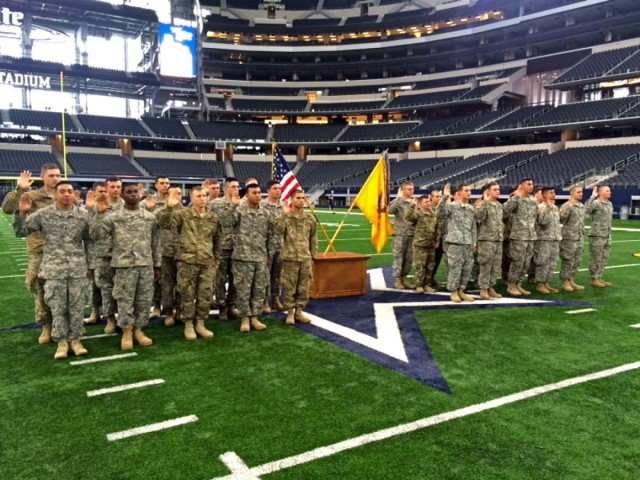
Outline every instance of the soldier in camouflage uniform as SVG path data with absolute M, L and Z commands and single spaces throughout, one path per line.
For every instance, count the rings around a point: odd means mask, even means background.
M 534 285 L 537 285 L 536 276 L 535 251 L 535 243 L 534 245 L 534 254 L 532 257 L 527 273 L 527 283 Z M 542 186 L 535 186 L 534 188 L 533 195 L 539 207 L 544 201 L 544 198 L 542 192 Z
M 227 177 L 224 181 L 224 197 L 210 200 L 208 204 L 208 209 L 216 214 L 220 220 L 222 240 L 221 253 L 219 258 L 214 291 L 219 312 L 219 320 L 227 320 L 229 316 L 233 318 L 239 318 L 239 314 L 235 306 L 237 295 L 231 265 L 231 258 L 234 246 L 232 234 L 233 226 L 233 216 L 228 214 L 233 211 L 240 202 L 239 189 L 239 181 L 233 177 Z
M 435 255 L 434 266 L 432 276 L 432 280 L 431 287 L 436 288 L 440 286 L 439 282 L 436 279 L 437 272 L 443 256 L 444 250 L 444 246 L 442 241 L 439 241 L 438 247 L 435 250 Z M 438 205 L 442 197 L 442 192 L 439 190 L 432 190 L 430 194 L 431 204 L 432 210 L 436 211 Z M 441 235 L 441 239 L 446 234 L 444 222 L 439 218 L 439 227 Z
M 559 246 L 561 238 L 561 228 L 559 211 L 555 203 L 555 191 L 551 188 L 544 188 L 541 189 L 543 200 L 538 206 L 538 212 L 536 222 L 536 240 L 534 248 L 535 277 L 537 285 L 537 291 L 544 294 L 558 293 L 558 290 L 550 286 L 550 282 L 557 263 L 559 252 Z
M 91 300 L 92 310 L 90 316 L 85 321 L 86 324 L 94 324 L 100 320 L 101 316 L 102 303 L 103 303 L 101 290 L 96 281 L 95 271 L 91 281 Z M 106 196 L 107 192 L 107 185 L 105 181 L 98 181 L 93 184 L 91 190 L 87 194 L 87 199 L 90 200 L 95 199 L 96 195 Z M 90 247 L 95 256 L 95 249 L 92 241 L 89 241 Z M 90 218 L 92 215 L 92 211 L 88 209 L 85 202 L 84 209 L 90 213 Z
M 451 187 L 448 183 L 443 190 L 444 196 L 437 208 L 438 216 L 446 221 L 447 263 L 448 269 L 447 288 L 451 293 L 451 301 L 458 303 L 462 301 L 473 302 L 473 298 L 464 292 L 470 277 L 473 265 L 473 254 L 476 250 L 477 236 L 477 230 L 474 207 L 468 203 L 471 196 L 471 187 L 467 184 L 458 185 L 455 201 L 449 202 Z
M 41 233 L 43 242 L 43 258 L 38 277 L 44 279 L 44 298 L 52 313 L 53 319 L 52 338 L 59 344 L 53 359 L 67 358 L 69 346 L 76 355 L 84 355 L 88 353 L 79 340 L 84 334 L 83 312 L 87 279 L 93 272 L 88 248 L 89 230 L 89 214 L 74 205 L 74 188 L 69 182 L 61 182 L 56 185 L 55 204 L 39 210 L 26 218 L 33 205 L 33 201 L 29 194 L 25 193 L 19 203 L 19 210 L 15 217 L 14 228 L 17 235 L 23 237 L 35 232 Z
M 401 186 L 398 196 L 389 204 L 388 213 L 395 215 L 394 228 L 393 259 L 393 275 L 395 279 L 394 287 L 398 289 L 405 289 L 414 288 L 408 283 L 407 276 L 411 270 L 412 262 L 412 246 L 414 231 L 413 224 L 409 223 L 404 220 L 406 212 L 412 202 L 414 187 L 413 183 L 409 182 L 404 182 Z
M 432 287 L 433 273 L 435 265 L 435 252 L 440 242 L 440 222 L 431 205 L 431 198 L 428 196 L 420 196 L 417 201 L 412 203 L 405 214 L 405 221 L 414 225 L 413 250 L 413 264 L 415 272 L 416 293 L 432 293 L 436 290 Z
M 287 311 L 286 324 L 293 325 L 296 321 L 302 323 L 311 323 L 310 319 L 304 314 L 303 310 L 309 299 L 309 289 L 312 279 L 312 271 L 313 259 L 317 251 L 317 223 L 315 217 L 304 211 L 305 195 L 300 189 L 293 192 L 291 208 L 283 207 L 284 214 L 279 216 L 276 221 L 276 226 L 283 236 L 282 251 L 283 264 L 281 281 L 284 298 L 284 306 Z
M 103 199 L 99 199 L 96 206 L 97 215 L 92 221 L 90 231 L 91 238 L 96 241 L 106 238 L 110 239 L 112 256 L 111 265 L 115 270 L 113 296 L 117 302 L 118 314 L 118 325 L 123 331 L 120 347 L 124 350 L 132 349 L 134 337 L 140 346 L 150 346 L 153 342 L 142 330 L 149 320 L 149 309 L 153 296 L 153 281 L 160 278 L 161 255 L 160 232 L 155 215 L 139 207 L 140 197 L 135 184 L 125 184 L 122 190 L 122 197 L 124 201 L 124 207 L 106 216 L 107 204 Z
M 280 279 L 283 266 L 282 251 L 282 233 L 276 231 L 274 237 L 275 250 L 273 258 L 269 260 L 271 266 L 267 276 L 268 281 L 265 301 L 263 305 L 262 314 L 270 314 L 272 309 L 278 311 L 283 311 L 286 309 L 280 301 L 280 292 L 281 288 Z M 270 214 L 273 221 L 283 213 L 283 206 L 280 200 L 281 187 L 278 181 L 271 181 L 267 182 L 267 197 L 261 201 L 260 207 Z M 268 302 L 270 296 L 272 301 Z
M 269 259 L 272 258 L 275 249 L 274 242 L 274 223 L 269 214 L 260 206 L 261 197 L 259 184 L 251 183 L 246 186 L 245 202 L 226 213 L 231 222 L 233 235 L 232 271 L 237 293 L 237 302 L 241 320 L 240 331 L 244 333 L 249 332 L 251 328 L 258 330 L 263 330 L 267 328 L 258 318 L 261 313 L 265 294 Z
M 52 314 L 44 299 L 44 280 L 39 278 L 38 274 L 43 257 L 42 234 L 37 231 L 29 235 L 27 239 L 28 265 L 25 278 L 25 284 L 27 288 L 33 295 L 35 307 L 35 321 L 42 326 L 42 332 L 38 340 L 41 345 L 51 342 L 51 334 Z M 60 170 L 56 164 L 44 164 L 41 168 L 41 177 L 44 184 L 42 188 L 29 192 L 32 202 L 30 215 L 40 209 L 54 204 L 55 188 L 60 181 Z M 2 202 L 2 209 L 4 213 L 11 214 L 17 212 L 20 199 L 30 188 L 33 183 L 31 172 L 26 170 L 21 173 L 17 183 L 17 189 L 7 194 Z
M 475 202 L 477 229 L 477 256 L 479 268 L 478 281 L 481 299 L 498 299 L 503 297 L 493 289 L 500 275 L 501 269 L 504 223 L 504 208 L 499 201 L 500 187 L 496 182 L 489 182 L 483 189 L 483 198 Z
M 504 206 L 506 213 L 510 216 L 511 224 L 509 255 L 511 260 L 508 277 L 508 284 L 507 293 L 513 296 L 529 295 L 532 293 L 521 287 L 520 283 L 530 264 L 533 253 L 534 243 L 536 239 L 535 224 L 537 213 L 537 203 L 532 194 L 534 186 L 530 177 L 521 180 L 518 188 Z
M 156 213 L 160 227 L 178 232 L 176 257 L 178 277 L 177 286 L 180 297 L 181 320 L 185 323 L 184 336 L 189 341 L 196 340 L 198 335 L 204 338 L 213 338 L 214 334 L 206 328 L 204 320 L 208 319 L 217 267 L 217 258 L 220 254 L 221 239 L 219 219 L 216 214 L 207 210 L 207 196 L 204 187 L 195 187 L 190 190 L 191 207 L 185 209 L 181 208 L 181 193 L 179 189 L 172 189 L 165 208 Z
M 502 275 L 503 282 L 507 282 L 511 261 L 509 257 L 509 250 L 510 242 L 509 238 L 511 233 L 512 224 L 511 217 L 505 209 L 504 218 L 503 243 L 502 254 L 502 261 L 501 265 Z M 515 194 L 516 188 L 511 188 L 509 192 L 509 199 Z
M 581 291 L 585 289 L 584 287 L 575 283 L 574 279 L 579 269 L 582 258 L 584 245 L 583 239 L 585 216 L 585 208 L 581 201 L 583 197 L 583 186 L 574 185 L 570 189 L 570 199 L 560 207 L 559 214 L 562 226 L 559 256 L 562 261 L 560 276 L 562 283 L 562 289 L 567 292 L 574 291 Z
M 613 209 L 612 203 L 610 202 L 611 190 L 608 186 L 594 187 L 592 196 L 587 202 L 585 206 L 585 214 L 591 217 L 592 223 L 589 235 L 589 244 L 590 256 L 589 271 L 591 278 L 591 285 L 597 288 L 611 287 L 612 283 L 603 280 L 603 273 L 608 261 L 611 244 L 611 236 Z

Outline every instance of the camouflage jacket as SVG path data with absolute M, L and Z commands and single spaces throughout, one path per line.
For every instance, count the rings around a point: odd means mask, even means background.
M 215 213 L 208 211 L 202 216 L 195 211 L 193 207 L 185 208 L 178 206 L 173 208 L 166 207 L 160 210 L 156 214 L 159 226 L 164 230 L 169 229 L 176 234 L 177 239 L 175 259 L 190 264 L 217 266 L 217 261 L 220 256 L 221 246 L 221 231 L 219 219 Z
M 603 237 L 607 238 L 611 236 L 613 209 L 612 203 L 608 201 L 603 202 L 593 195 L 585 205 L 585 213 L 592 218 L 592 223 L 589 235 L 591 237 Z
M 260 208 L 254 210 L 250 208 L 247 203 L 245 203 L 227 211 L 225 221 L 229 223 L 232 227 L 232 238 L 233 252 L 231 258 L 237 260 L 259 262 L 266 262 L 275 255 L 274 232 L 274 223 L 270 216 L 264 209 Z
M 142 208 L 134 211 L 130 211 L 122 208 L 108 215 L 104 214 L 97 214 L 91 222 L 90 235 L 92 240 L 97 241 L 107 238 L 111 245 L 111 266 L 115 268 L 121 268 L 143 266 L 161 267 L 161 254 L 160 231 L 155 216 L 151 213 Z
M 441 233 L 441 222 L 436 213 L 432 210 L 423 211 L 412 204 L 406 211 L 404 220 L 414 225 L 414 233 L 413 244 L 414 246 L 435 248 L 435 245 L 440 241 Z
M 260 208 L 264 208 L 265 212 L 269 213 L 270 217 L 274 222 L 281 216 L 283 212 L 282 204 L 279 200 L 277 205 L 272 204 L 269 200 L 265 198 L 260 202 Z M 275 247 L 276 251 L 281 251 L 283 247 L 283 233 L 278 227 L 274 233 L 274 237 Z
M 28 214 L 31 215 L 35 213 L 40 209 L 53 205 L 55 201 L 53 197 L 48 195 L 43 188 L 32 191 L 17 188 L 6 195 L 2 203 L 2 209 L 4 213 L 11 214 L 17 212 L 20 199 L 24 193 L 29 192 L 32 200 L 32 207 Z M 42 232 L 35 231 L 27 236 L 27 251 L 30 253 L 43 253 L 43 243 Z
M 405 221 L 405 214 L 412 202 L 411 200 L 404 200 L 401 196 L 397 196 L 389 205 L 387 213 L 395 215 L 394 226 L 394 235 L 399 236 L 410 236 L 414 235 L 414 226 L 412 223 Z
M 544 203 L 538 204 L 538 212 L 536 224 L 536 234 L 537 240 L 546 241 L 559 241 L 562 239 L 561 232 L 562 225 L 560 223 L 559 209 L 556 205 L 549 206 Z
M 514 195 L 508 200 L 504 206 L 505 211 L 509 214 L 511 222 L 511 231 L 509 237 L 510 240 L 526 240 L 531 241 L 536 239 L 535 225 L 537 216 L 537 209 L 538 205 L 534 197 L 522 197 Z
M 561 235 L 563 240 L 583 240 L 585 217 L 585 206 L 580 202 L 576 203 L 573 207 L 569 202 L 565 202 L 559 209 L 559 216 L 562 226 Z
M 162 248 L 162 256 L 167 257 L 176 257 L 178 250 L 178 246 L 180 242 L 180 237 L 176 228 L 177 224 L 172 224 L 167 226 L 161 226 L 160 237 Z M 164 211 L 168 199 L 158 199 L 155 194 L 154 196 L 156 203 L 155 207 L 151 210 L 158 218 L 160 212 Z M 182 204 L 178 204 L 173 211 L 178 211 L 184 208 Z
M 276 229 L 282 232 L 283 237 L 282 256 L 282 260 L 293 261 L 298 261 L 311 260 L 317 252 L 318 243 L 317 240 L 317 223 L 314 217 L 310 214 L 303 211 L 299 214 L 294 213 L 292 209 L 289 214 L 279 216 L 276 221 Z
M 476 246 L 477 240 L 477 229 L 475 213 L 475 208 L 469 204 L 465 204 L 455 201 L 450 203 L 447 196 L 444 195 L 437 208 L 437 212 L 438 216 L 446 221 L 447 232 L 445 236 L 445 241 L 449 244 L 469 245 Z
M 88 269 L 93 269 L 94 262 L 89 249 L 89 232 L 90 218 L 87 212 L 74 206 L 68 211 L 59 209 L 56 204 L 41 209 L 31 215 L 22 217 L 15 215 L 14 220 L 14 230 L 17 236 L 26 236 L 36 232 L 42 234 L 43 242 L 43 256 L 38 277 L 45 279 L 78 278 L 86 277 Z
M 106 237 L 99 239 L 98 240 L 91 239 L 91 248 L 94 255 L 99 258 L 111 258 L 111 247 L 112 247 L 110 238 Z M 123 201 L 118 204 L 109 204 L 106 211 L 103 215 L 109 215 L 123 208 L 124 203 Z M 93 210 L 88 210 L 90 217 L 92 223 L 97 214 L 94 208 Z
M 207 208 L 218 216 L 221 227 L 221 244 L 223 250 L 232 250 L 234 247 L 233 237 L 232 236 L 234 228 L 233 216 L 229 214 L 235 211 L 236 205 L 224 197 L 222 197 L 209 201 Z
M 477 234 L 478 240 L 485 241 L 502 241 L 505 228 L 505 214 L 503 205 L 497 201 L 489 201 L 485 200 L 477 207 L 475 207 L 475 212 L 478 231 Z

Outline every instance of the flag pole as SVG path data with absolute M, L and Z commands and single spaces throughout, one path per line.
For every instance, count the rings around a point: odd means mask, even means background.
M 66 133 L 65 110 L 63 107 L 62 112 L 62 145 L 63 167 L 64 179 L 66 180 L 68 177 L 67 152 L 66 147 Z M 60 91 L 63 97 L 64 91 L 64 74 L 61 70 L 60 75 Z
M 344 225 L 345 220 L 349 215 L 355 206 L 357 198 L 360 194 L 360 191 L 351 203 L 349 208 L 332 237 L 329 241 L 329 243 L 324 253 L 326 254 L 330 248 L 336 249 L 333 245 L 336 238 Z
M 306 195 L 305 196 L 305 202 L 307 206 L 310 210 L 321 230 L 324 236 L 329 243 L 329 247 L 331 247 L 332 248 L 334 253 L 337 253 L 337 251 L 324 227 L 317 216 L 315 210 L 309 201 Z

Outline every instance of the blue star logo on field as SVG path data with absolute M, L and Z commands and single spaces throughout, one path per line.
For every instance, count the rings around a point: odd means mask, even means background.
M 327 300 L 312 300 L 304 311 L 312 320 L 311 324 L 297 326 L 303 330 L 380 365 L 446 393 L 453 393 L 431 353 L 427 342 L 414 314 L 414 310 L 499 308 L 584 305 L 584 302 L 575 302 L 522 298 L 505 298 L 498 300 L 456 304 L 450 301 L 448 292 L 440 292 L 433 294 L 417 294 L 409 290 L 397 290 L 390 287 L 393 283 L 391 267 L 369 269 L 368 293 L 362 296 L 338 298 Z

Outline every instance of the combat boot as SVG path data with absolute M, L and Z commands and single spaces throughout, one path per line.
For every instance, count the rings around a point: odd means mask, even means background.
M 545 282 L 545 286 L 547 289 L 551 294 L 555 294 L 559 293 L 559 290 L 553 287 L 547 282 L 546 284 Z
M 51 324 L 46 324 L 42 325 L 42 331 L 38 339 L 38 343 L 41 344 L 46 344 L 50 343 L 52 339 L 51 336 L 52 327 Z
M 73 352 L 76 356 L 80 356 L 87 355 L 88 353 L 87 349 L 83 346 L 79 339 L 72 339 L 70 345 L 70 347 Z
M 395 278 L 394 287 L 396 289 L 405 289 L 405 287 L 403 283 L 402 282 L 401 278 Z
M 250 332 L 250 321 L 248 317 L 243 317 L 241 320 L 240 332 L 242 333 L 246 333 Z
M 574 290 L 574 289 L 571 284 L 570 280 L 563 280 L 562 283 L 562 290 L 568 292 L 573 292 Z
M 86 324 L 93 324 L 99 321 L 100 319 L 100 307 L 98 306 L 93 306 L 92 309 L 90 316 L 83 322 Z
M 184 336 L 187 341 L 194 341 L 197 339 L 197 335 L 194 329 L 194 326 L 192 321 L 186 321 L 184 324 Z
M 210 339 L 214 337 L 214 333 L 206 328 L 204 320 L 196 320 L 195 331 L 199 336 L 203 338 Z
M 64 359 L 68 357 L 68 352 L 69 346 L 67 340 L 62 340 L 58 342 L 58 346 L 56 351 L 54 355 L 54 360 Z
M 133 329 L 132 327 L 128 327 L 124 329 L 123 330 L 121 341 L 121 349 L 124 350 L 129 350 L 133 349 Z
M 278 296 L 274 296 L 272 301 L 272 305 L 271 305 L 273 310 L 282 312 L 286 310 L 284 306 L 281 302 Z
M 229 307 L 227 311 L 228 317 L 234 319 L 240 319 L 240 315 L 238 309 L 234 307 Z
M 552 292 L 547 289 L 546 284 L 542 282 L 538 282 L 536 289 L 539 293 L 545 294 L 549 294 Z
M 287 316 L 285 322 L 285 324 L 290 325 L 294 325 L 295 323 L 295 310 L 294 308 L 290 308 L 287 312 Z
M 573 279 L 570 279 L 569 282 L 574 291 L 581 291 L 585 290 L 585 287 L 577 284 L 575 282 Z
M 592 279 L 591 284 L 593 287 L 600 288 L 606 288 L 606 285 L 599 279 Z
M 224 306 L 220 306 L 219 309 L 219 320 L 223 321 L 227 321 L 228 319 L 228 315 L 227 308 Z
M 435 293 L 436 291 L 435 289 L 428 285 L 424 287 L 424 288 L 425 293 Z
M 107 318 L 107 323 L 104 329 L 104 333 L 107 334 L 112 334 L 116 333 L 117 329 L 117 324 L 116 320 L 115 315 L 109 315 Z
M 487 300 L 491 299 L 487 289 L 480 289 L 480 293 L 479 295 L 481 299 L 486 300 Z
M 425 289 L 421 286 L 417 286 L 415 290 L 417 294 L 418 293 L 424 293 L 425 291 Z
M 266 298 L 263 302 L 261 313 L 264 315 L 269 315 L 272 311 L 268 301 Z
M 463 289 L 459 289 L 458 292 L 459 297 L 461 301 L 470 302 L 474 302 L 475 300 L 474 298 L 466 294 Z
M 601 278 L 599 279 L 601 283 L 603 283 L 605 287 L 611 287 L 612 285 L 613 284 L 609 282 L 604 280 L 605 279 Z
M 302 307 L 296 307 L 295 312 L 295 320 L 300 323 L 307 324 L 311 323 L 311 319 L 305 315 L 304 314 Z
M 153 344 L 153 340 L 147 336 L 146 335 L 141 328 L 135 328 L 133 333 L 135 341 L 141 346 L 149 346 Z
M 404 277 L 401 277 L 401 282 L 405 289 L 411 289 L 415 288 L 415 286 L 411 284 L 408 280 L 406 276 L 402 276 Z
M 451 292 L 450 300 L 455 303 L 460 303 L 461 301 L 461 299 L 459 295 L 458 290 L 455 290 Z
M 170 309 L 167 313 L 164 322 L 165 326 L 170 327 L 174 326 L 175 324 L 175 314 L 174 309 Z
M 260 321 L 256 316 L 252 316 L 251 318 L 250 316 L 250 325 L 254 330 L 258 330 L 259 331 L 267 329 L 267 326 L 261 322 Z
M 508 283 L 507 289 L 507 293 L 512 296 L 518 297 L 522 295 L 517 287 L 515 283 Z
M 531 292 L 522 288 L 522 286 L 518 283 L 515 284 L 515 285 L 517 289 L 521 294 L 522 295 L 527 296 L 531 295 Z
M 149 318 L 152 319 L 159 318 L 161 315 L 161 308 L 159 304 L 155 304 L 153 308 Z
M 491 289 L 488 289 L 488 293 L 491 299 L 501 299 L 502 297 L 502 295 L 497 293 L 493 288 L 489 288 Z

